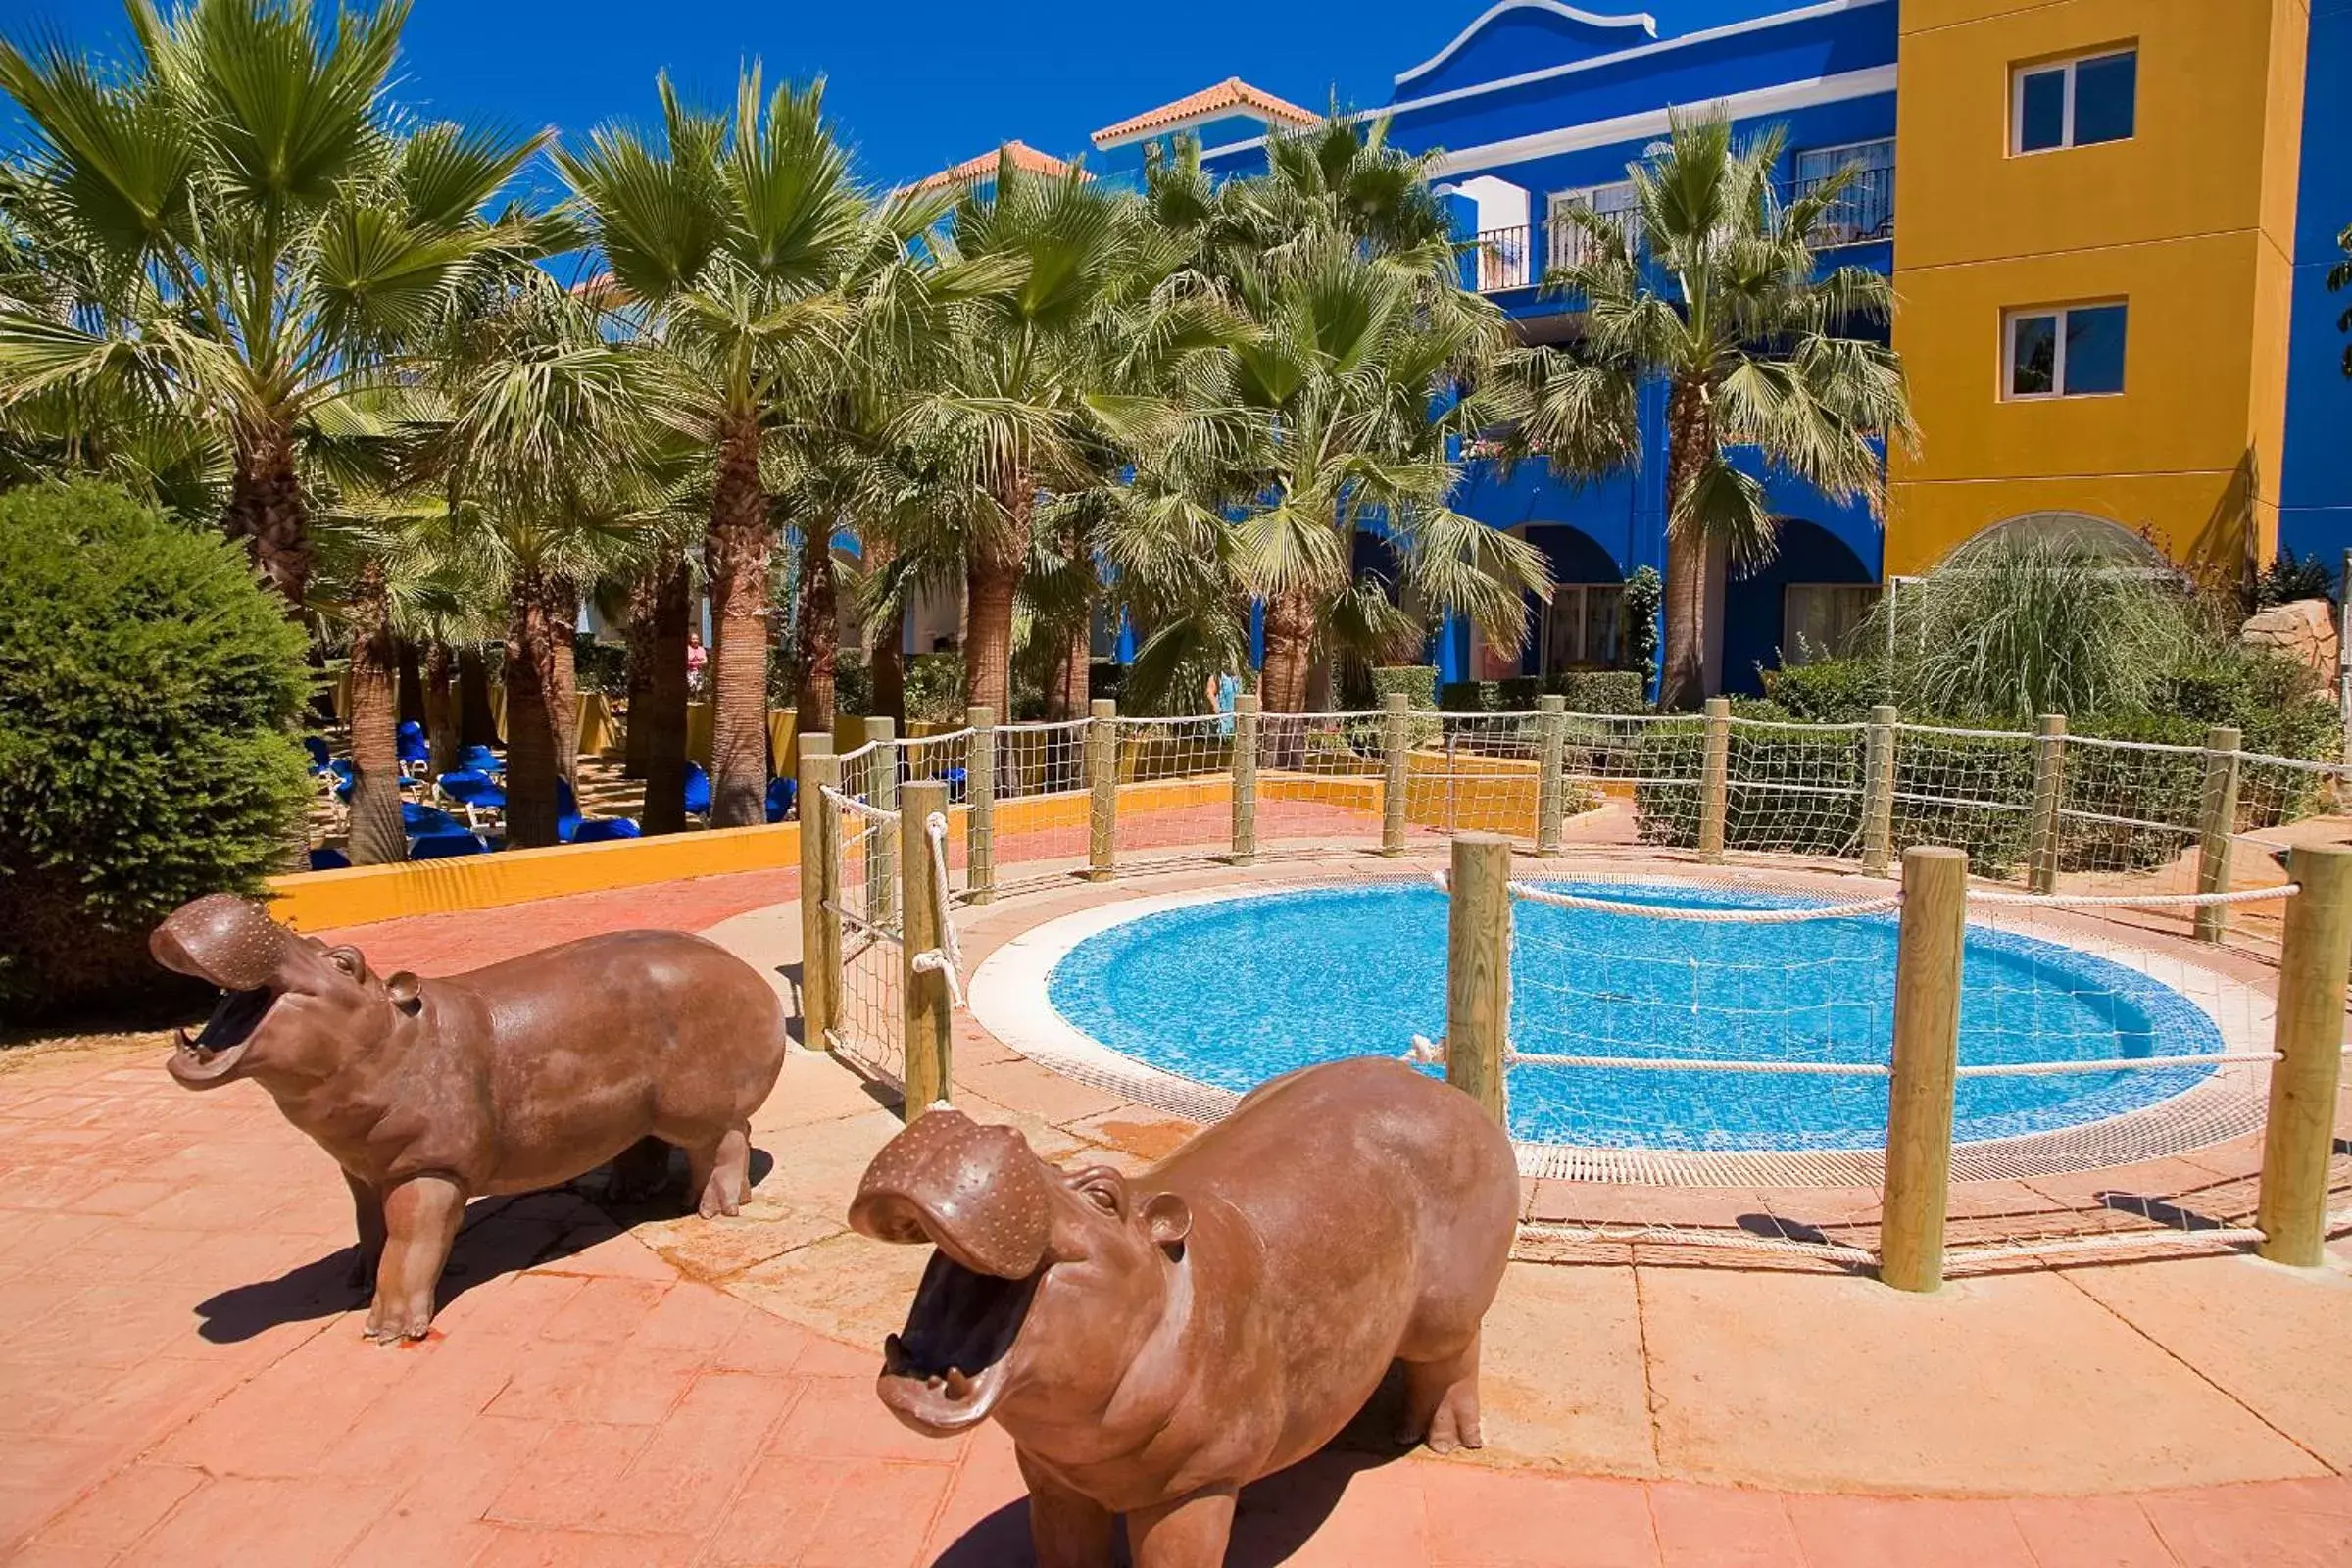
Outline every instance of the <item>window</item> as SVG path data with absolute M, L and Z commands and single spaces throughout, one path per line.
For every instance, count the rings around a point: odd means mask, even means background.
M 2127 305 L 2120 303 L 2013 311 L 2005 322 L 2005 396 L 2013 401 L 2052 397 L 2117 394 L 2124 390 Z
M 1816 230 L 1817 242 L 1830 247 L 1886 238 L 1891 231 L 1894 185 L 1894 140 L 1886 138 L 1839 146 L 1799 150 L 1794 157 L 1793 198 L 1809 194 L 1841 170 L 1851 168 L 1855 172 L 1836 205 L 1824 215 Z
M 1784 667 L 1851 653 L 1854 636 L 1877 603 L 1882 590 L 1875 584 L 1788 583 L 1784 589 L 1784 629 L 1780 655 Z
M 1624 592 L 1623 584 L 1560 584 L 1544 612 L 1539 672 L 1548 674 L 1582 666 L 1613 666 L 1619 657 Z
M 2134 132 L 2136 51 L 2129 49 L 2014 70 L 2012 78 L 2011 150 L 2017 155 L 2129 139 Z
M 1632 233 L 1639 244 L 1639 219 L 1633 183 L 1625 181 L 1584 189 L 1552 193 L 1547 199 L 1549 250 L 1548 265 L 1557 269 L 1589 261 L 1590 236 L 1563 216 L 1568 209 L 1585 209 L 1608 220 L 1621 230 Z

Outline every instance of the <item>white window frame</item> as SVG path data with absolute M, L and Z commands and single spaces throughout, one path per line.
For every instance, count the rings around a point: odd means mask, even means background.
M 1633 193 L 1634 183 L 1630 179 L 1601 182 L 1597 184 L 1546 192 L 1544 196 L 1544 220 L 1545 270 L 1560 264 L 1561 236 L 1567 231 L 1553 222 L 1570 204 L 1581 204 L 1585 211 L 1598 213 L 1593 199 L 1602 191 Z M 1639 208 L 1630 206 L 1607 216 L 1639 222 Z
M 2075 311 L 2122 306 L 2126 308 L 2126 365 L 2128 369 L 2130 321 L 2128 296 L 2078 301 L 2065 304 L 2013 307 L 2000 313 L 1999 385 L 2001 402 L 2039 402 L 2066 399 L 2121 397 L 2128 391 L 2129 383 L 2113 392 L 2070 392 L 2066 390 L 2066 359 L 2067 318 Z M 2051 390 L 2046 392 L 2019 392 L 2015 390 L 2015 324 L 2020 318 L 2048 316 L 2056 320 Z
M 2015 65 L 2011 69 L 2007 144 L 2010 157 L 2032 157 L 2077 149 L 2075 134 L 2077 71 L 2081 66 L 2137 53 L 2137 41 L 2118 47 L 2110 47 L 2072 57 Z M 2063 72 L 2061 140 L 2053 146 L 2028 150 L 2023 145 L 2024 86 L 2028 76 Z M 2136 140 L 2138 119 L 2136 111 L 2137 74 L 2134 70 L 2133 135 L 2117 140 Z M 2112 145 L 2108 141 L 2090 145 Z
M 1555 616 L 1565 613 L 1565 602 L 1572 594 L 1575 602 L 1575 647 L 1579 655 L 1570 664 L 1616 663 L 1623 656 L 1626 638 L 1623 615 L 1624 582 L 1557 583 L 1552 598 L 1544 605 L 1538 644 L 1538 674 L 1558 672 L 1544 667 L 1549 662 Z M 1616 594 L 1619 607 L 1616 653 L 1606 660 L 1594 659 L 1591 653 L 1592 618 L 1590 612 L 1591 595 L 1596 591 Z

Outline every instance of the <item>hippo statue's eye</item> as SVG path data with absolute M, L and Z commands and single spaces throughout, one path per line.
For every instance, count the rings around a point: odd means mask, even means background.
M 1116 1215 L 1124 1210 L 1124 1193 L 1116 1173 L 1105 1171 L 1095 1173 L 1090 1172 L 1076 1186 L 1089 1201 L 1105 1213 Z
M 355 980 L 365 975 L 365 964 L 361 956 L 356 950 L 346 947 L 338 947 L 328 951 L 326 956 L 333 965 Z

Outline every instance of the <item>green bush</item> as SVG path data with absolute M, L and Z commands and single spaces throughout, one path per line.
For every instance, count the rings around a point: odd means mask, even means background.
M 1400 693 L 1406 697 L 1408 709 L 1426 711 L 1436 708 L 1438 688 L 1438 670 L 1434 665 L 1414 664 L 1410 665 L 1373 666 L 1370 670 L 1371 698 L 1370 707 L 1382 707 L 1388 694 Z
M 907 662 L 905 688 L 906 717 L 910 721 L 960 725 L 965 716 L 965 669 L 961 653 L 945 652 L 912 656 Z
M 308 693 L 304 636 L 258 584 L 238 546 L 178 528 L 119 491 L 89 483 L 0 494 L 0 1015 L 48 1016 L 95 1004 L 135 1004 L 180 991 L 144 954 L 147 930 L 179 904 L 211 891 L 261 892 L 265 875 L 283 864 L 299 830 L 309 784 L 292 726 Z
M 1646 680 L 1639 670 L 1581 670 L 1564 672 L 1551 678 L 1549 690 L 1563 697 L 1568 711 L 1600 714 L 1636 713 L 1647 710 Z
M 1645 565 L 1636 569 L 1626 580 L 1623 617 L 1625 644 L 1624 661 L 1630 670 L 1640 676 L 1643 701 L 1657 680 L 1659 669 L 1657 659 L 1659 637 L 1658 614 L 1662 605 L 1664 588 L 1658 569 Z
M 576 688 L 583 693 L 597 693 L 610 697 L 627 697 L 628 652 L 624 644 L 579 640 L 573 646 Z
M 1500 710 L 1500 682 L 1469 680 L 1446 682 L 1439 690 L 1439 709 L 1446 712 L 1488 712 Z
M 1883 661 L 1872 659 L 1832 658 L 1761 672 L 1766 699 L 1789 718 L 1816 723 L 1867 722 L 1872 707 L 1894 702 L 1887 666 Z

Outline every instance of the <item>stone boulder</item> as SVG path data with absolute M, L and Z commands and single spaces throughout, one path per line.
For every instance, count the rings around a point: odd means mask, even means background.
M 2323 599 L 2308 599 L 2264 609 L 2243 622 L 2239 639 L 2248 645 L 2273 649 L 2308 666 L 2323 682 L 2332 685 L 2337 674 L 2338 641 L 2331 603 Z

